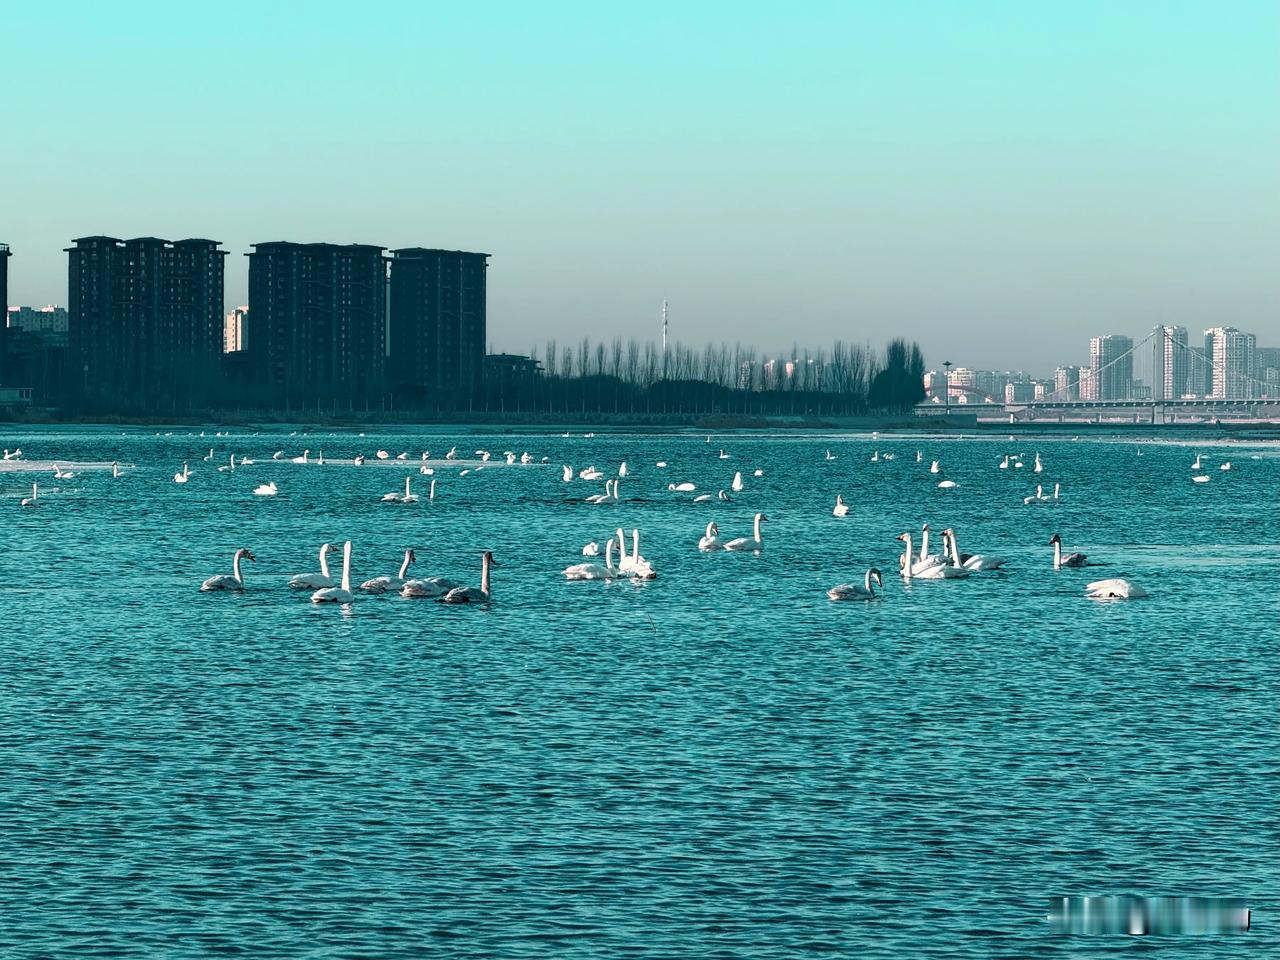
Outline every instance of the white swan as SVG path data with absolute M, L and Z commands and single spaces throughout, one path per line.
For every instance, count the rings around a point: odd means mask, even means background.
M 930 468 L 930 473 L 935 474 L 940 473 L 940 465 L 938 460 L 932 460 Z
M 930 580 L 963 578 L 969 576 L 969 571 L 945 562 L 938 563 L 928 566 L 923 566 L 912 563 L 913 550 L 911 534 L 904 533 L 895 538 L 905 543 L 905 552 L 900 561 L 904 580 L 922 579 Z
M 612 499 L 611 494 L 615 480 L 611 479 L 605 482 L 605 492 L 591 495 L 584 498 L 584 502 L 594 504 L 599 504 L 608 502 Z
M 1035 503 L 1050 501 L 1052 497 L 1044 494 L 1042 485 L 1038 484 L 1034 494 L 1023 498 L 1024 505 L 1029 505 Z
M 709 493 L 705 494 L 701 494 L 694 497 L 692 502 L 696 504 L 699 503 L 705 503 L 714 501 L 715 499 L 714 495 Z
M 941 489 L 955 489 L 958 485 L 955 481 L 949 480 L 943 480 L 937 484 L 937 487 Z
M 718 526 L 714 521 L 710 521 L 707 525 L 704 535 L 699 541 L 698 548 L 700 551 L 707 552 L 721 550 L 725 547 L 719 537 L 719 531 Z
M 201 592 L 208 592 L 222 590 L 231 590 L 238 591 L 243 589 L 243 579 L 241 569 L 241 559 L 252 561 L 256 559 L 252 552 L 244 548 L 239 548 L 233 556 L 233 573 L 229 575 L 224 574 L 211 576 L 203 582 L 200 588 Z
M 1200 483 L 1209 483 L 1211 478 L 1207 475 L 1203 474 L 1197 474 L 1192 477 L 1193 482 Z
M 1230 461 L 1226 461 L 1221 463 L 1219 467 L 1220 471 L 1228 471 L 1232 469 L 1232 465 Z
M 387 450 L 383 449 L 377 450 L 375 455 L 378 460 L 385 460 L 389 459 L 389 454 Z M 455 452 L 456 454 L 456 447 Z
M 962 567 L 967 570 L 979 572 L 1000 569 L 1006 563 L 1006 559 L 992 555 L 976 555 L 960 554 L 953 529 L 949 528 L 943 531 L 944 543 L 944 548 L 949 542 L 950 554 L 953 565 Z
M 1112 578 L 1091 583 L 1085 586 L 1087 597 L 1095 599 L 1132 599 L 1148 597 L 1148 593 L 1145 589 L 1122 578 Z
M 353 459 L 353 465 L 360 466 L 364 464 L 366 460 L 365 456 L 361 453 L 356 455 Z
M 763 476 L 764 472 L 762 468 L 758 468 L 753 471 L 753 476 L 758 478 Z
M 178 483 L 187 483 L 190 475 L 189 467 L 187 462 L 184 462 L 182 470 L 173 476 L 173 482 Z
M 208 454 L 201 458 L 206 462 L 211 462 L 214 458 L 214 449 L 210 447 Z M 200 435 L 203 436 L 203 433 Z
M 429 500 L 433 501 L 436 497 L 436 488 L 437 482 L 435 478 L 433 478 L 430 483 L 429 488 Z
M 74 472 L 63 470 L 55 462 L 54 466 L 53 473 L 55 479 L 64 480 L 72 479 L 76 476 Z
M 118 461 L 113 461 L 112 466 L 112 478 L 117 478 L 121 475 L 120 466 Z
M 1038 451 L 1035 455 L 1033 472 L 1040 473 L 1043 471 L 1043 464 Z
M 394 576 L 384 575 L 370 579 L 361 584 L 360 589 L 365 592 L 372 593 L 383 593 L 389 590 L 401 590 L 405 584 L 409 567 L 416 560 L 416 556 L 412 548 L 406 550 L 398 574 Z
M 304 589 L 313 590 L 333 586 L 334 582 L 327 561 L 327 556 L 331 551 L 335 551 L 336 547 L 327 542 L 322 544 L 319 550 L 319 557 L 320 573 L 297 574 L 289 580 L 289 586 L 294 589 Z
M 305 464 L 309 463 L 309 449 L 304 449 L 303 454 L 299 456 L 292 458 L 291 462 L 297 464 Z
M 729 459 L 729 455 L 722 449 L 720 449 L 719 454 L 719 459 L 724 460 Z
M 411 492 L 410 488 L 411 480 L 411 476 L 406 476 L 405 481 L 405 490 L 399 502 L 404 503 L 415 503 L 419 501 L 419 496 Z
M 457 581 L 443 577 L 428 577 L 406 580 L 400 592 L 402 597 L 410 599 L 423 598 L 439 598 L 460 585 Z
M 744 487 L 741 472 L 735 472 L 731 484 L 731 489 L 735 492 L 741 492 Z
M 21 507 L 35 508 L 39 506 L 38 495 L 38 484 L 32 483 L 31 497 L 23 498 L 20 503 Z
M 592 465 L 588 467 L 578 473 L 579 478 L 588 481 L 595 481 L 600 479 L 604 474 Z
M 742 537 L 731 540 L 724 544 L 724 550 L 729 551 L 761 551 L 763 546 L 761 531 L 761 524 L 769 519 L 762 513 L 755 513 L 753 521 L 753 534 L 750 538 Z
M 877 595 L 871 586 L 874 581 L 883 591 L 883 581 L 881 573 L 877 568 L 871 568 L 866 572 L 863 584 L 846 583 L 835 586 L 827 591 L 827 595 L 832 601 L 866 600 L 876 599 Z
M 567 483 L 573 480 L 574 473 L 572 467 L 569 465 L 562 465 L 562 480 Z
M 691 492 L 696 490 L 696 485 L 691 482 L 685 481 L 686 482 L 668 484 L 668 491 L 685 492 Z
M 929 525 L 926 521 L 921 527 L 920 553 L 918 558 L 913 556 L 909 558 L 912 563 L 912 573 L 920 577 L 927 569 L 947 564 L 947 558 L 944 554 L 930 555 L 929 551 L 930 529 Z M 908 558 L 900 557 L 899 562 L 901 567 Z
M 594 562 L 584 562 L 568 566 L 562 572 L 566 580 L 600 580 L 611 579 L 615 574 L 612 563 L 614 544 L 614 539 L 610 538 L 606 544 L 604 563 Z
M 456 445 L 450 448 L 450 450 L 446 454 L 445 459 L 451 461 L 457 459 L 457 449 Z
M 1199 471 L 1198 470 L 1202 469 L 1201 460 L 1201 455 L 1197 454 L 1193 463 L 1190 469 Z
M 407 461 L 408 457 L 407 451 L 403 451 L 394 458 L 398 461 Z
M 717 492 L 717 499 L 723 502 L 729 502 L 730 498 L 726 492 L 722 489 Z
M 626 571 L 632 579 L 643 579 L 648 580 L 656 578 L 656 572 L 650 562 L 640 554 L 640 536 L 637 528 L 632 529 L 632 554 L 629 562 L 626 566 Z M 620 561 L 619 567 L 624 566 Z
M 278 492 L 277 484 L 273 481 L 267 483 L 258 485 L 253 491 L 254 496 L 275 496 Z
M 619 465 L 618 472 L 619 478 L 624 478 L 627 476 L 629 469 L 626 461 L 621 461 Z
M 826 450 L 824 459 L 827 461 L 834 461 L 836 458 L 831 452 L 830 450 Z
M 599 543 L 592 541 L 583 546 L 581 552 L 582 556 L 591 557 L 598 556 L 600 552 Z
M 222 465 L 217 467 L 217 471 L 226 473 L 229 472 L 234 472 L 236 465 L 235 456 L 233 452 L 230 456 L 228 464 Z
M 278 450 L 272 454 L 272 460 L 284 460 L 285 455 L 283 450 Z
M 350 603 L 354 598 L 351 588 L 350 572 L 352 545 L 350 540 L 344 542 L 343 551 L 343 572 L 340 586 L 329 586 L 315 591 L 311 597 L 311 601 L 316 603 L 325 602 Z
M 880 455 L 877 449 L 873 454 L 871 458 L 871 462 L 876 463 L 880 462 Z
M 998 466 L 998 468 L 1003 470 L 1007 470 L 1009 466 L 1009 455 L 1005 454 L 1002 459 Z
M 1063 555 L 1060 534 L 1054 533 L 1049 542 L 1053 547 L 1053 566 L 1056 571 L 1063 567 L 1078 568 L 1088 566 L 1086 554 L 1077 552 Z
M 496 565 L 491 551 L 485 551 L 482 556 L 481 586 L 477 589 L 473 587 L 455 587 L 440 598 L 440 602 L 451 604 L 482 603 L 486 604 L 492 601 L 491 580 L 491 568 Z
M 835 504 L 832 512 L 833 516 L 840 517 L 847 516 L 849 509 L 848 505 L 844 502 L 841 494 L 837 494 Z

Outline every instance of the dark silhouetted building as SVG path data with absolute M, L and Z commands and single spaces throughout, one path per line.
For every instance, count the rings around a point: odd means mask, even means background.
M 147 413 L 208 408 L 220 399 L 225 254 L 214 240 L 191 239 L 172 242 L 152 237 L 127 240 L 97 236 L 77 239 L 68 252 L 69 365 L 67 386 L 79 406 L 86 410 Z
M 381 407 L 385 385 L 387 322 L 386 259 L 379 245 L 271 242 L 255 244 L 249 256 L 249 312 L 243 324 L 246 352 L 256 403 L 278 409 L 320 409 L 365 410 Z
M 390 365 L 397 407 L 420 405 L 467 407 L 480 397 L 484 382 L 486 331 L 486 278 L 488 254 L 406 247 L 392 251 L 390 274 Z
M 0 242 L 0 309 L 7 310 L 8 304 L 8 290 L 7 286 L 8 278 L 8 260 L 11 255 L 10 247 L 6 244 Z

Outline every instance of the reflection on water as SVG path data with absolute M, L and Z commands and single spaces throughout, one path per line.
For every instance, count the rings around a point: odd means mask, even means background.
M 1255 928 L 1244 936 L 1179 940 L 1179 956 L 1227 957 L 1275 950 L 1277 836 L 1274 829 L 1280 463 L 1267 448 L 1202 446 L 1211 483 L 1190 482 L 1191 447 L 1101 442 L 802 437 L 520 436 L 242 434 L 230 439 L 87 428 L 5 434 L 29 459 L 137 464 L 118 479 L 99 469 L 49 483 L 39 510 L 20 510 L 31 477 L 0 472 L 0 595 L 6 840 L 0 892 L 11 911 L 0 937 L 4 954 L 205 955 L 465 957 L 1061 955 L 1043 906 L 1051 895 L 1240 896 L 1254 909 Z M 406 547 L 416 549 L 415 574 L 479 584 L 481 549 L 496 555 L 491 608 L 371 595 L 334 608 L 285 586 L 290 575 L 314 570 L 320 542 L 354 541 L 353 582 L 396 572 Z M 831 604 L 824 591 L 873 567 L 896 571 L 897 533 L 955 527 L 964 551 L 1005 555 L 1008 572 L 906 586 L 889 574 L 883 601 Z M 658 580 L 566 583 L 558 572 L 618 527 L 639 527 Z M 438 467 L 436 501 L 381 503 L 412 472 L 422 449 L 441 451 L 529 451 L 548 464 Z M 756 510 L 768 512 L 761 554 L 699 554 L 696 544 L 710 518 L 727 538 L 749 535 Z M 244 545 L 255 552 L 243 595 L 200 594 L 196 588 Z M 604 483 L 561 482 L 561 464 L 599 467 L 608 478 L 627 460 L 620 504 L 581 504 Z M 1125 576 L 1151 591 L 1143 601 L 1089 603 L 1084 582 Z M 1107 566 L 1054 573 L 1048 537 Z M 687 479 L 703 493 L 726 488 L 740 470 L 745 489 L 705 505 L 666 486 Z M 1063 485 L 1059 503 L 1023 505 L 1037 483 Z M 270 459 L 325 448 L 325 466 Z M 233 473 L 215 470 L 233 450 L 258 461 Z M 406 464 L 374 463 L 377 448 L 410 453 Z M 1025 469 L 997 469 L 1005 453 L 1022 454 Z M 830 515 L 837 492 L 852 508 L 843 519 Z M 184 459 L 194 472 L 186 485 L 171 482 Z M 1119 942 L 1071 940 L 1077 952 Z M 332 463 L 365 452 L 363 468 Z M 269 479 L 277 497 L 252 496 Z

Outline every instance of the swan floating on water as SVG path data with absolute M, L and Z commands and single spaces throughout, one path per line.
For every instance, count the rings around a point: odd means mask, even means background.
M 731 489 L 735 492 L 741 492 L 744 486 L 742 478 L 741 472 L 735 472 L 731 484 Z
M 337 548 L 327 542 L 322 544 L 319 550 L 319 560 L 320 572 L 299 574 L 290 579 L 289 586 L 294 589 L 304 589 L 313 590 L 333 586 L 334 582 L 327 563 L 327 555 Z
M 837 517 L 843 517 L 847 515 L 849 510 L 848 505 L 844 502 L 841 494 L 837 494 L 835 503 L 832 514 Z
M 470 603 L 487 604 L 492 601 L 491 580 L 491 568 L 496 565 L 491 551 L 485 551 L 482 556 L 481 585 L 478 589 L 473 587 L 455 587 L 440 598 L 440 602 L 450 604 L 466 604 Z
M 707 525 L 704 535 L 699 541 L 698 548 L 700 551 L 707 552 L 721 550 L 725 547 L 719 538 L 719 530 L 715 521 L 710 521 Z
M 953 565 L 972 571 L 987 571 L 1001 569 L 1006 562 L 1004 558 L 992 555 L 975 555 L 963 554 L 959 552 L 954 530 L 949 528 L 943 531 L 944 543 L 944 551 L 949 543 L 950 554 Z
M 252 552 L 244 548 L 239 548 L 233 556 L 233 573 L 229 575 L 224 574 L 211 576 L 202 583 L 200 590 L 204 592 L 223 590 L 239 591 L 243 589 L 244 582 L 241 570 L 241 560 L 255 561 L 256 559 Z
M 872 568 L 866 571 L 863 584 L 846 583 L 835 586 L 827 591 L 827 595 L 832 601 L 869 600 L 878 598 L 872 587 L 873 582 L 879 585 L 883 591 L 883 581 L 881 573 L 878 569 Z
M 599 543 L 592 541 L 583 546 L 581 553 L 583 556 L 590 557 L 598 556 L 600 552 Z
M 731 540 L 724 544 L 724 550 L 729 551 L 750 551 L 759 552 L 763 548 L 761 524 L 768 521 L 767 516 L 759 512 L 754 515 L 753 522 L 753 534 L 750 538 L 742 537 Z
M 1211 478 L 1207 475 L 1203 474 L 1197 474 L 1192 477 L 1193 482 L 1200 483 L 1209 483 Z
M 691 482 L 686 481 L 679 483 L 670 483 L 667 488 L 669 491 L 684 492 L 691 492 L 696 490 L 696 485 Z
M 23 498 L 20 503 L 21 507 L 33 508 L 38 507 L 39 503 L 38 498 L 38 487 L 37 483 L 32 483 L 31 497 Z
M 55 462 L 54 466 L 53 473 L 55 479 L 64 480 L 72 479 L 76 476 L 74 472 L 63 470 Z
M 315 591 L 311 597 L 311 601 L 315 603 L 327 602 L 350 603 L 354 598 L 351 588 L 350 576 L 352 545 L 351 540 L 346 540 L 343 547 L 343 572 L 340 586 L 329 586 Z
M 1113 578 L 1089 583 L 1085 588 L 1088 597 L 1095 599 L 1127 599 L 1146 598 L 1148 594 L 1145 589 L 1122 578 Z
M 1077 552 L 1063 555 L 1060 534 L 1054 533 L 1049 542 L 1054 547 L 1054 557 L 1053 561 L 1054 569 L 1059 571 L 1062 567 L 1077 568 L 1088 566 L 1086 554 Z
M 405 584 L 409 567 L 417 559 L 412 547 L 405 551 L 398 574 L 394 576 L 384 575 L 373 578 L 362 583 L 360 589 L 368 593 L 384 593 L 390 590 L 400 591 Z
M 894 538 L 904 543 L 905 551 L 900 563 L 904 580 L 921 579 L 933 580 L 962 578 L 969 576 L 969 571 L 941 560 L 926 565 L 925 561 L 913 563 L 913 547 L 911 534 L 903 533 Z
M 261 484 L 254 488 L 253 493 L 256 496 L 275 496 L 278 492 L 277 484 L 273 481 L 267 483 Z
M 937 484 L 937 487 L 941 489 L 955 489 L 958 485 L 955 481 L 949 480 L 943 480 Z
M 292 458 L 291 462 L 297 464 L 305 464 L 309 463 L 309 449 L 304 449 L 302 455 Z
M 929 472 L 932 474 L 938 474 L 940 471 L 940 464 L 938 460 L 933 460 L 930 467 Z
M 594 562 L 583 562 L 566 567 L 562 572 L 566 580 L 604 580 L 613 578 L 616 572 L 613 568 L 612 561 L 614 546 L 614 539 L 610 538 L 606 544 L 604 563 Z
M 189 479 L 190 473 L 188 463 L 184 461 L 182 470 L 173 476 L 173 482 L 178 483 L 187 483 Z

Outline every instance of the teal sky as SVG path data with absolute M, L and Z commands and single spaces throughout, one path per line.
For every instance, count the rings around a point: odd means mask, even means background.
M 88 234 L 214 237 L 228 248 L 228 302 L 244 301 L 248 244 L 279 239 L 437 246 L 490 252 L 490 342 L 520 353 L 550 337 L 656 336 L 662 298 L 670 299 L 674 336 L 693 342 L 740 339 L 764 348 L 912 335 L 933 363 L 1047 369 L 1086 358 L 1088 336 L 1106 331 L 1142 335 L 1156 323 L 1234 324 L 1280 346 L 1280 4 L 1272 0 L 1112 0 L 789 3 L 329 3 L 13 2 L 0 5 L 0 119 L 0 241 L 12 244 L 10 302 L 65 302 L 67 241 Z

